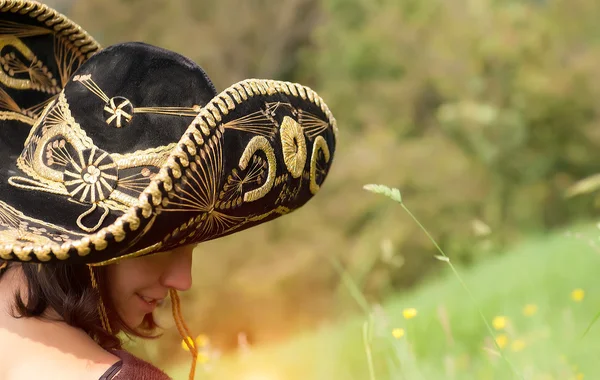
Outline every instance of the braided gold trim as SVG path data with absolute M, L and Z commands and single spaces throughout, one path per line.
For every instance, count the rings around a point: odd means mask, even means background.
M 27 124 L 31 126 L 33 126 L 35 122 L 34 119 L 31 118 L 22 114 L 11 111 L 0 111 L 0 120 L 14 120 L 22 122 Z
M 95 52 L 101 48 L 94 38 L 92 37 L 78 25 L 63 15 L 51 8 L 45 5 L 35 1 L 19 0 L 0 0 L 0 12 L 5 13 L 10 12 L 28 16 L 37 20 L 53 30 L 58 37 L 61 37 L 83 55 L 87 58 L 91 57 Z
M 65 260 L 69 258 L 69 251 L 75 249 L 79 256 L 87 256 L 91 251 L 92 243 L 96 251 L 104 250 L 108 247 L 107 235 L 112 234 L 117 242 L 125 239 L 126 232 L 123 225 L 128 224 L 130 233 L 138 230 L 141 224 L 137 211 L 141 211 L 142 219 L 156 218 L 156 208 L 169 198 L 160 191 L 161 183 L 166 189 L 173 186 L 173 181 L 181 178 L 183 169 L 188 167 L 189 163 L 185 152 L 190 148 L 202 144 L 205 138 L 211 137 L 218 121 L 244 101 L 252 97 L 282 93 L 307 100 L 319 107 L 326 117 L 334 132 L 334 138 L 337 142 L 337 123 L 328 107 L 319 95 L 310 88 L 294 83 L 270 80 L 248 79 L 230 86 L 212 99 L 209 104 L 201 109 L 198 115 L 190 125 L 177 145 L 169 155 L 166 162 L 148 186 L 139 196 L 137 205 L 131 208 L 114 223 L 82 239 L 65 243 L 61 245 L 56 244 L 40 247 L 28 245 L 26 246 L 0 245 L 0 258 L 10 259 L 12 253 L 21 260 L 26 261 L 32 260 L 32 255 L 40 259 L 44 258 L 46 262 L 50 253 L 60 260 Z M 109 263 L 115 263 L 126 257 L 135 257 L 160 248 L 158 244 L 151 246 L 131 254 L 109 260 L 96 265 L 105 265 Z
M 91 264 L 88 265 L 91 267 L 96 267 L 114 264 L 121 261 L 121 260 L 134 258 L 157 252 L 162 246 L 162 242 L 160 242 L 155 244 L 135 252 L 119 257 L 100 262 Z

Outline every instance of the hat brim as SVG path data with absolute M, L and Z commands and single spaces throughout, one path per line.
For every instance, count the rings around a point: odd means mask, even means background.
M 41 202 L 46 205 L 46 213 L 66 209 L 67 198 L 58 194 L 27 192 L 8 202 L 0 194 L 0 259 L 7 260 L 45 262 L 58 260 L 96 265 L 106 265 L 128 257 L 135 257 L 222 237 L 284 215 L 300 207 L 316 194 L 328 173 L 336 146 L 337 132 L 336 122 L 328 107 L 313 90 L 298 84 L 271 80 L 249 79 L 234 84 L 213 98 L 197 115 L 148 186 L 141 192 L 136 204 L 117 217 L 113 214 L 109 224 L 94 233 L 86 234 L 34 217 Z M 8 175 L 20 172 L 14 165 L 0 172 L 0 182 L 6 184 Z M 258 171 L 262 171 L 262 180 L 246 186 L 244 181 Z M 247 122 L 258 113 L 269 119 L 270 123 Z M 5 121 L 9 126 L 20 121 Z

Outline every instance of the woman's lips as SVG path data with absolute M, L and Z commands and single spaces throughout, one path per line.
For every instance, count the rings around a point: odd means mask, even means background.
M 157 306 L 161 306 L 164 302 L 164 298 L 158 299 L 141 295 L 136 293 L 138 297 L 142 302 L 145 307 L 143 308 L 149 313 L 151 313 Z

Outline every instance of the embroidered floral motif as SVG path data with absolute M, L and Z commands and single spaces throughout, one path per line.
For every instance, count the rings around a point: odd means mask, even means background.
M 117 186 L 118 178 L 118 167 L 114 161 L 106 151 L 93 147 L 95 148 L 83 150 L 79 155 L 79 162 L 72 160 L 66 165 L 63 174 L 63 181 L 66 188 L 72 198 L 77 199 L 82 202 L 91 204 L 108 198 Z
M 106 123 L 111 126 L 118 128 L 128 125 L 131 121 L 133 116 L 133 106 L 129 100 L 123 97 L 113 97 L 104 108 L 104 112 L 106 119 Z

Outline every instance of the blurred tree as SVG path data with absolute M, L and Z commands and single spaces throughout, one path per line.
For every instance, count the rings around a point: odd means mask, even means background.
M 578 219 L 594 215 L 591 198 L 568 200 L 563 196 L 570 183 L 600 170 L 597 73 L 593 63 L 600 58 L 598 42 L 600 34 L 594 26 L 600 10 L 599 3 L 584 0 L 535 2 L 483 0 L 477 1 L 462 0 L 453 2 L 406 0 L 401 1 L 323 0 L 326 21 L 315 33 L 315 51 L 305 68 L 320 86 L 344 129 L 345 146 L 362 145 L 365 154 L 380 162 L 376 169 L 363 157 L 345 160 L 358 174 L 346 177 L 346 187 L 359 187 L 366 182 L 381 182 L 411 191 L 405 199 L 453 256 L 466 262 L 481 253 L 470 221 L 481 219 L 491 226 L 491 248 L 510 243 L 523 233 L 557 227 Z M 394 238 L 396 250 L 407 258 L 403 268 L 388 268 L 394 286 L 412 285 L 432 267 L 430 244 L 422 236 L 399 233 L 400 229 L 412 229 L 398 215 L 388 216 L 390 211 L 373 206 L 377 201 L 361 200 L 372 205 L 361 210 L 346 210 L 349 222 L 368 219 L 352 232 L 355 237 L 374 234 L 369 225 L 389 223 L 394 227 L 379 229 L 377 236 Z M 355 258 L 345 260 L 355 273 L 365 275 L 362 266 L 374 252 L 362 248 Z M 396 139 L 382 146 L 384 140 L 366 137 L 378 135 Z M 421 146 L 417 156 L 409 147 Z M 380 296 L 385 288 L 370 289 Z M 382 148 L 388 144 L 396 147 L 393 151 Z
M 260 77 L 293 80 L 298 60 L 299 49 L 309 44 L 312 31 L 319 20 L 319 8 L 316 0 L 290 0 L 279 2 L 260 0 L 249 0 L 241 2 L 232 0 L 211 1 L 205 0 L 108 0 L 88 2 L 74 2 L 69 14 L 81 24 L 104 45 L 127 41 L 138 40 L 168 48 L 189 57 L 205 69 L 218 87 L 222 89 L 240 80 L 252 77 Z

